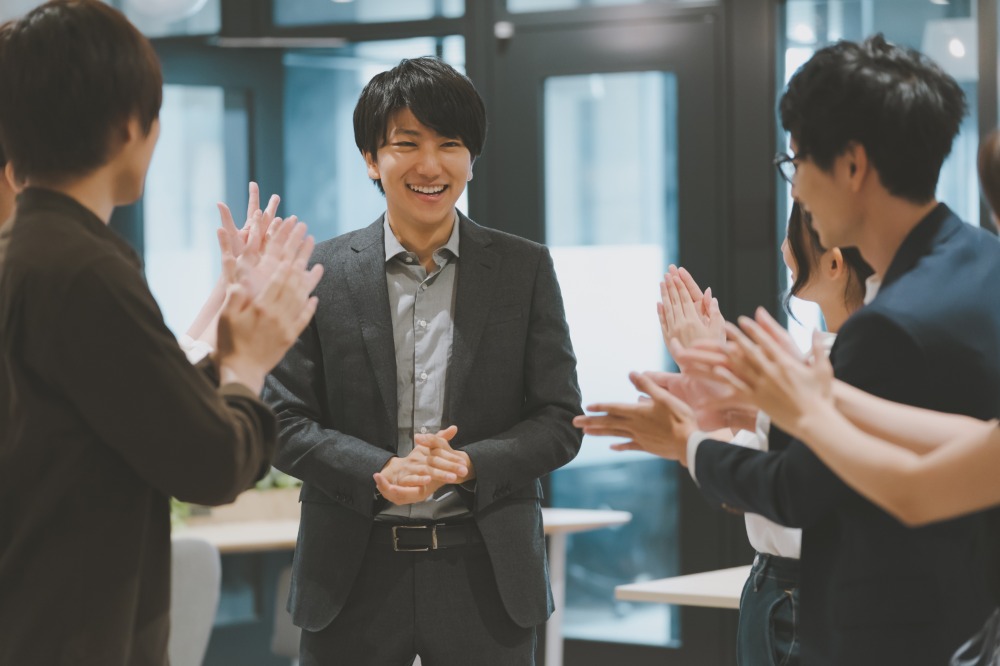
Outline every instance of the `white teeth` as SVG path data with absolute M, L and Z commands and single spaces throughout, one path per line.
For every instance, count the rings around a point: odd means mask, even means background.
M 431 195 L 438 194 L 444 191 L 445 186 L 441 185 L 437 186 L 425 186 L 407 185 L 410 189 L 416 192 Z

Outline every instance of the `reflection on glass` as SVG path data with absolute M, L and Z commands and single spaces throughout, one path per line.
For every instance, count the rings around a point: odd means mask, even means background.
M 11 19 L 19 18 L 35 7 L 43 3 L 44 0 L 4 0 L 0 5 L 0 22 L 4 22 Z
M 225 189 L 226 162 L 224 152 L 224 92 L 222 88 L 166 85 L 160 115 L 161 133 L 146 180 L 143 202 L 145 269 L 148 283 L 161 308 L 167 325 L 178 335 L 186 331 L 220 273 L 220 257 L 214 230 L 219 224 L 215 202 L 223 198 Z
M 655 311 L 659 282 L 667 264 L 677 259 L 677 89 L 674 75 L 660 71 L 553 77 L 544 82 L 546 239 L 551 249 L 566 306 L 584 401 L 635 401 L 636 393 L 626 376 L 630 370 L 664 368 L 665 352 Z M 564 635 L 598 641 L 666 645 L 678 639 L 676 616 L 669 606 L 615 602 L 613 591 L 616 585 L 678 574 L 677 465 L 639 453 L 610 452 L 607 440 L 587 438 L 577 459 L 551 476 L 552 506 L 629 510 L 634 521 L 620 528 L 569 536 Z
M 425 38 L 380 42 L 367 42 L 333 50 L 289 52 L 284 58 L 285 74 L 285 112 L 284 133 L 286 186 L 282 207 L 287 213 L 294 213 L 309 224 L 310 232 L 320 241 L 371 224 L 385 209 L 385 200 L 368 177 L 363 159 L 355 143 L 353 128 L 353 110 L 363 87 L 375 74 L 394 67 L 401 59 L 436 54 L 460 71 L 464 71 L 464 40 L 460 37 L 447 37 L 442 39 Z M 467 191 L 456 205 L 467 212 Z
M 464 14 L 464 0 L 274 0 L 274 21 L 276 25 L 295 25 L 386 22 L 421 20 L 442 17 L 446 18 L 459 17 Z
M 808 60 L 816 50 L 841 39 L 857 41 L 881 31 L 889 41 L 917 49 L 929 56 L 958 81 L 966 95 L 969 113 L 963 121 L 960 132 L 941 171 L 936 197 L 950 206 L 960 218 L 971 224 L 980 225 L 980 201 L 976 163 L 978 144 L 978 59 L 977 23 L 970 0 L 953 0 L 947 3 L 917 2 L 905 0 L 788 0 L 785 9 L 784 69 L 782 81 L 787 82 L 799 66 Z M 789 328 L 799 344 L 806 347 L 811 343 L 811 327 L 821 321 L 817 306 L 793 299 L 792 311 L 802 324 L 789 319 Z M 785 215 L 790 205 L 783 210 L 779 222 L 779 239 L 784 237 Z M 782 284 L 789 284 L 786 270 L 781 270 Z M 790 190 L 781 182 L 787 203 Z
M 112 4 L 123 10 L 127 17 L 146 35 L 152 37 L 217 34 L 220 30 L 221 20 L 220 0 L 115 0 Z
M 631 5 L 652 3 L 681 5 L 705 1 L 703 0 L 507 0 L 508 11 L 515 13 L 577 9 L 582 7 L 603 6 L 614 6 Z

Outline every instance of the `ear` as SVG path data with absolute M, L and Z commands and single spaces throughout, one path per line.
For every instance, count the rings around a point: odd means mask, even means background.
M 144 136 L 139 120 L 135 115 L 132 115 L 122 127 L 121 136 L 123 144 L 136 140 Z
M 845 263 L 842 252 L 840 248 L 834 247 L 826 252 L 821 258 L 820 263 L 823 270 L 827 273 L 828 277 L 835 280 L 842 276 L 846 271 Z
M 851 141 L 848 145 L 844 152 L 844 156 L 847 161 L 847 174 L 851 190 L 855 192 L 859 191 L 866 177 L 870 168 L 870 163 L 868 158 L 866 149 L 859 143 Z
M 8 161 L 4 167 L 3 176 L 7 183 L 15 193 L 19 193 L 24 186 L 24 183 L 18 179 L 13 163 Z
M 377 157 L 368 152 L 364 152 L 363 154 L 367 167 L 367 173 L 369 178 L 373 180 L 381 180 L 380 171 L 377 162 Z

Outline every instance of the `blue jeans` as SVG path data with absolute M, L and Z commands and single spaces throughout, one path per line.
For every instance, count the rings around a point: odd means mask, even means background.
M 797 666 L 799 662 L 798 618 L 799 608 L 799 560 L 758 553 L 756 557 L 741 597 L 737 639 L 737 663 L 741 666 Z

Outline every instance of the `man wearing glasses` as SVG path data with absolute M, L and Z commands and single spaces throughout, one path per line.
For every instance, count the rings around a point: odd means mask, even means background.
M 808 213 L 824 247 L 857 247 L 881 283 L 869 303 L 841 326 L 831 357 L 838 380 L 896 402 L 987 419 L 1000 416 L 1000 296 L 994 286 L 1000 277 L 1000 243 L 986 232 L 968 226 L 934 196 L 939 173 L 965 112 L 965 98 L 957 83 L 923 55 L 888 43 L 879 35 L 860 43 L 840 42 L 817 52 L 793 77 L 780 103 L 781 123 L 790 134 L 792 155 L 779 155 L 774 163 L 792 187 L 792 195 Z M 977 631 L 994 606 L 982 583 L 988 552 L 984 542 L 986 522 L 982 514 L 911 530 L 845 485 L 804 445 L 772 426 L 769 452 L 762 452 L 671 429 L 670 406 L 660 397 L 662 433 L 650 436 L 644 447 L 688 465 L 703 494 L 714 504 L 763 516 L 785 526 L 803 528 L 801 561 L 801 657 L 804 664 L 944 664 L 967 636 Z

